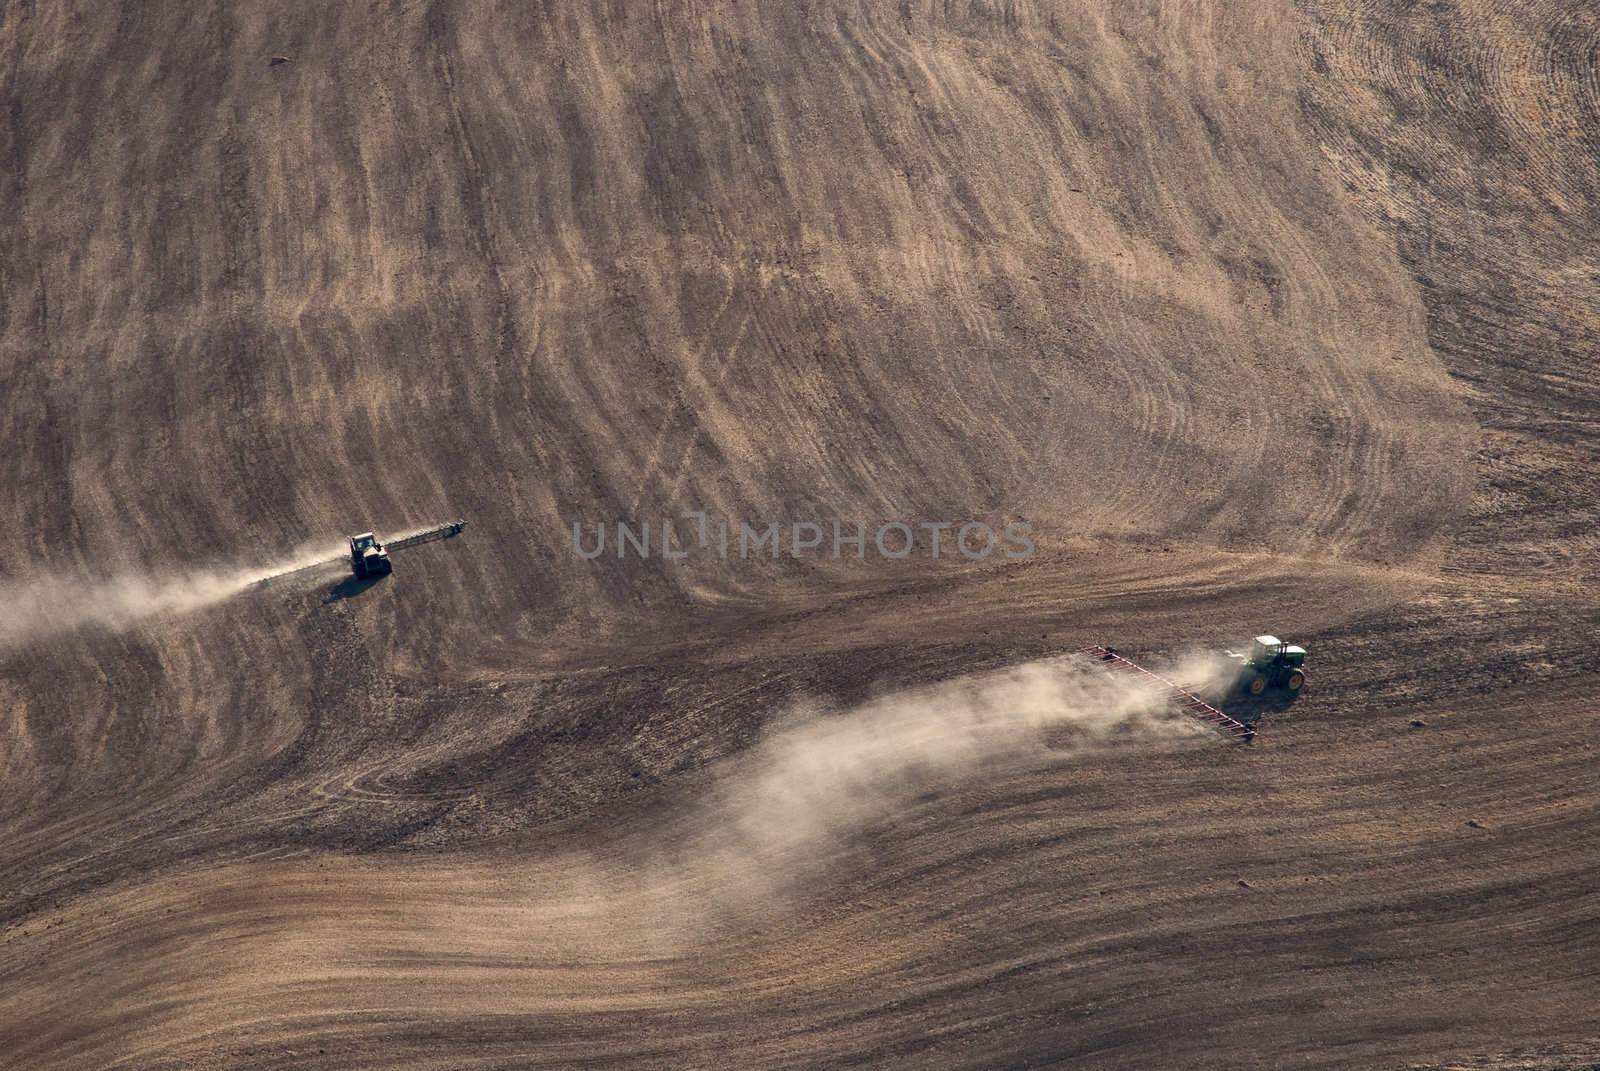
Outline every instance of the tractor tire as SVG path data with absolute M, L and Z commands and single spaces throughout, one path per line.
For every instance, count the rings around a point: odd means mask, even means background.
M 1285 688 L 1292 693 L 1298 692 L 1304 683 L 1305 679 L 1305 675 L 1299 671 L 1294 671 L 1290 673 L 1285 682 Z
M 1253 696 L 1259 696 L 1265 691 L 1268 682 L 1264 675 L 1258 674 L 1250 678 L 1246 685 L 1246 691 Z

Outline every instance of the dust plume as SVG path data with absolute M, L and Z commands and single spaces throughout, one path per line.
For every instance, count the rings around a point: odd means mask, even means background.
M 434 889 L 411 878 L 391 889 L 386 909 L 414 921 L 411 934 L 448 934 L 451 956 L 504 957 L 507 934 L 517 934 L 519 954 L 563 962 L 588 954 L 599 933 L 612 963 L 660 963 L 715 942 L 723 926 L 763 925 L 804 905 L 830 876 L 848 878 L 857 835 L 877 825 L 901 829 L 909 836 L 922 826 L 913 813 L 921 801 L 940 793 L 953 793 L 981 778 L 1014 772 L 1041 756 L 1111 756 L 1118 750 L 1163 738 L 1204 736 L 1206 730 L 1172 710 L 1146 681 L 1104 672 L 1085 660 L 1068 656 L 886 695 L 844 710 L 803 703 L 790 708 L 765 740 L 733 757 L 688 805 L 629 824 L 628 832 L 597 845 L 567 848 L 522 870 L 500 859 L 483 861 L 482 881 L 498 892 L 465 917 L 451 892 L 463 879 L 457 868 Z M 342 957 L 354 963 L 392 955 L 397 936 L 384 929 L 369 947 L 351 947 L 360 940 L 339 927 L 317 938 L 318 956 L 343 946 Z M 413 955 L 436 955 L 433 947 L 419 942 Z
M 1141 680 L 1105 674 L 1078 658 L 1056 658 L 879 698 L 849 710 L 832 712 L 804 706 L 717 782 L 675 867 L 680 871 L 702 871 L 687 883 L 710 890 L 714 900 L 733 904 L 781 899 L 787 885 L 848 849 L 854 834 L 892 817 L 930 793 L 951 789 L 985 769 L 1048 752 L 1056 756 L 1105 748 L 1125 740 L 1204 733 L 1165 704 L 1158 692 Z
M 1239 663 L 1226 655 L 1221 648 L 1207 648 L 1193 647 L 1182 650 L 1168 660 L 1154 664 L 1156 671 L 1193 693 L 1205 696 L 1225 695 L 1236 683 L 1241 667 Z
M 100 579 L 43 578 L 27 581 L 0 581 L 0 651 L 87 628 L 121 631 L 160 614 L 192 612 L 224 601 L 265 580 L 279 578 L 288 583 L 288 574 L 302 572 L 307 579 L 320 574 L 313 567 L 338 561 L 337 549 L 321 543 L 274 565 L 250 568 L 212 568 L 169 577 L 129 574 Z

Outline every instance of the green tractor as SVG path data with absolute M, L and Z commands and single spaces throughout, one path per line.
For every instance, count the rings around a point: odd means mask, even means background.
M 1269 634 L 1255 637 L 1248 653 L 1226 652 L 1241 664 L 1238 680 L 1239 689 L 1253 696 L 1261 696 L 1269 687 L 1286 690 L 1292 695 L 1298 693 L 1305 681 L 1304 663 L 1307 652 L 1304 648 L 1284 643 Z

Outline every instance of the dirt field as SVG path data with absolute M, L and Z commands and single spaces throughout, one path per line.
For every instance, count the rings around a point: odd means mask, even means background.
M 30 1069 L 691 1067 L 1576 1068 L 1600 1063 L 1600 852 L 1594 642 L 1600 634 L 1600 10 L 1584 0 L 719 3 L 94 5 L 0 4 L 0 1015 L 0 1066 Z M 1307 694 L 1268 707 L 1252 748 L 1060 702 L 1062 653 L 1103 642 L 1153 662 L 1271 631 L 1311 648 Z M 1026 523 L 1039 551 L 1029 559 L 881 558 L 576 555 L 572 525 L 666 518 L 691 509 L 734 521 Z M 240 578 L 370 527 L 384 534 L 458 516 L 464 536 L 396 553 L 394 576 L 365 587 L 329 571 L 259 588 Z

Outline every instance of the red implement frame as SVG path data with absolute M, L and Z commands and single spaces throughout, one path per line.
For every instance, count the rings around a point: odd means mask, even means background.
M 1083 648 L 1080 653 L 1091 659 L 1103 668 L 1116 673 L 1142 676 L 1158 688 L 1166 699 L 1235 743 L 1252 743 L 1257 733 L 1254 728 L 1227 715 L 1171 681 L 1140 666 L 1110 648 L 1099 646 Z

